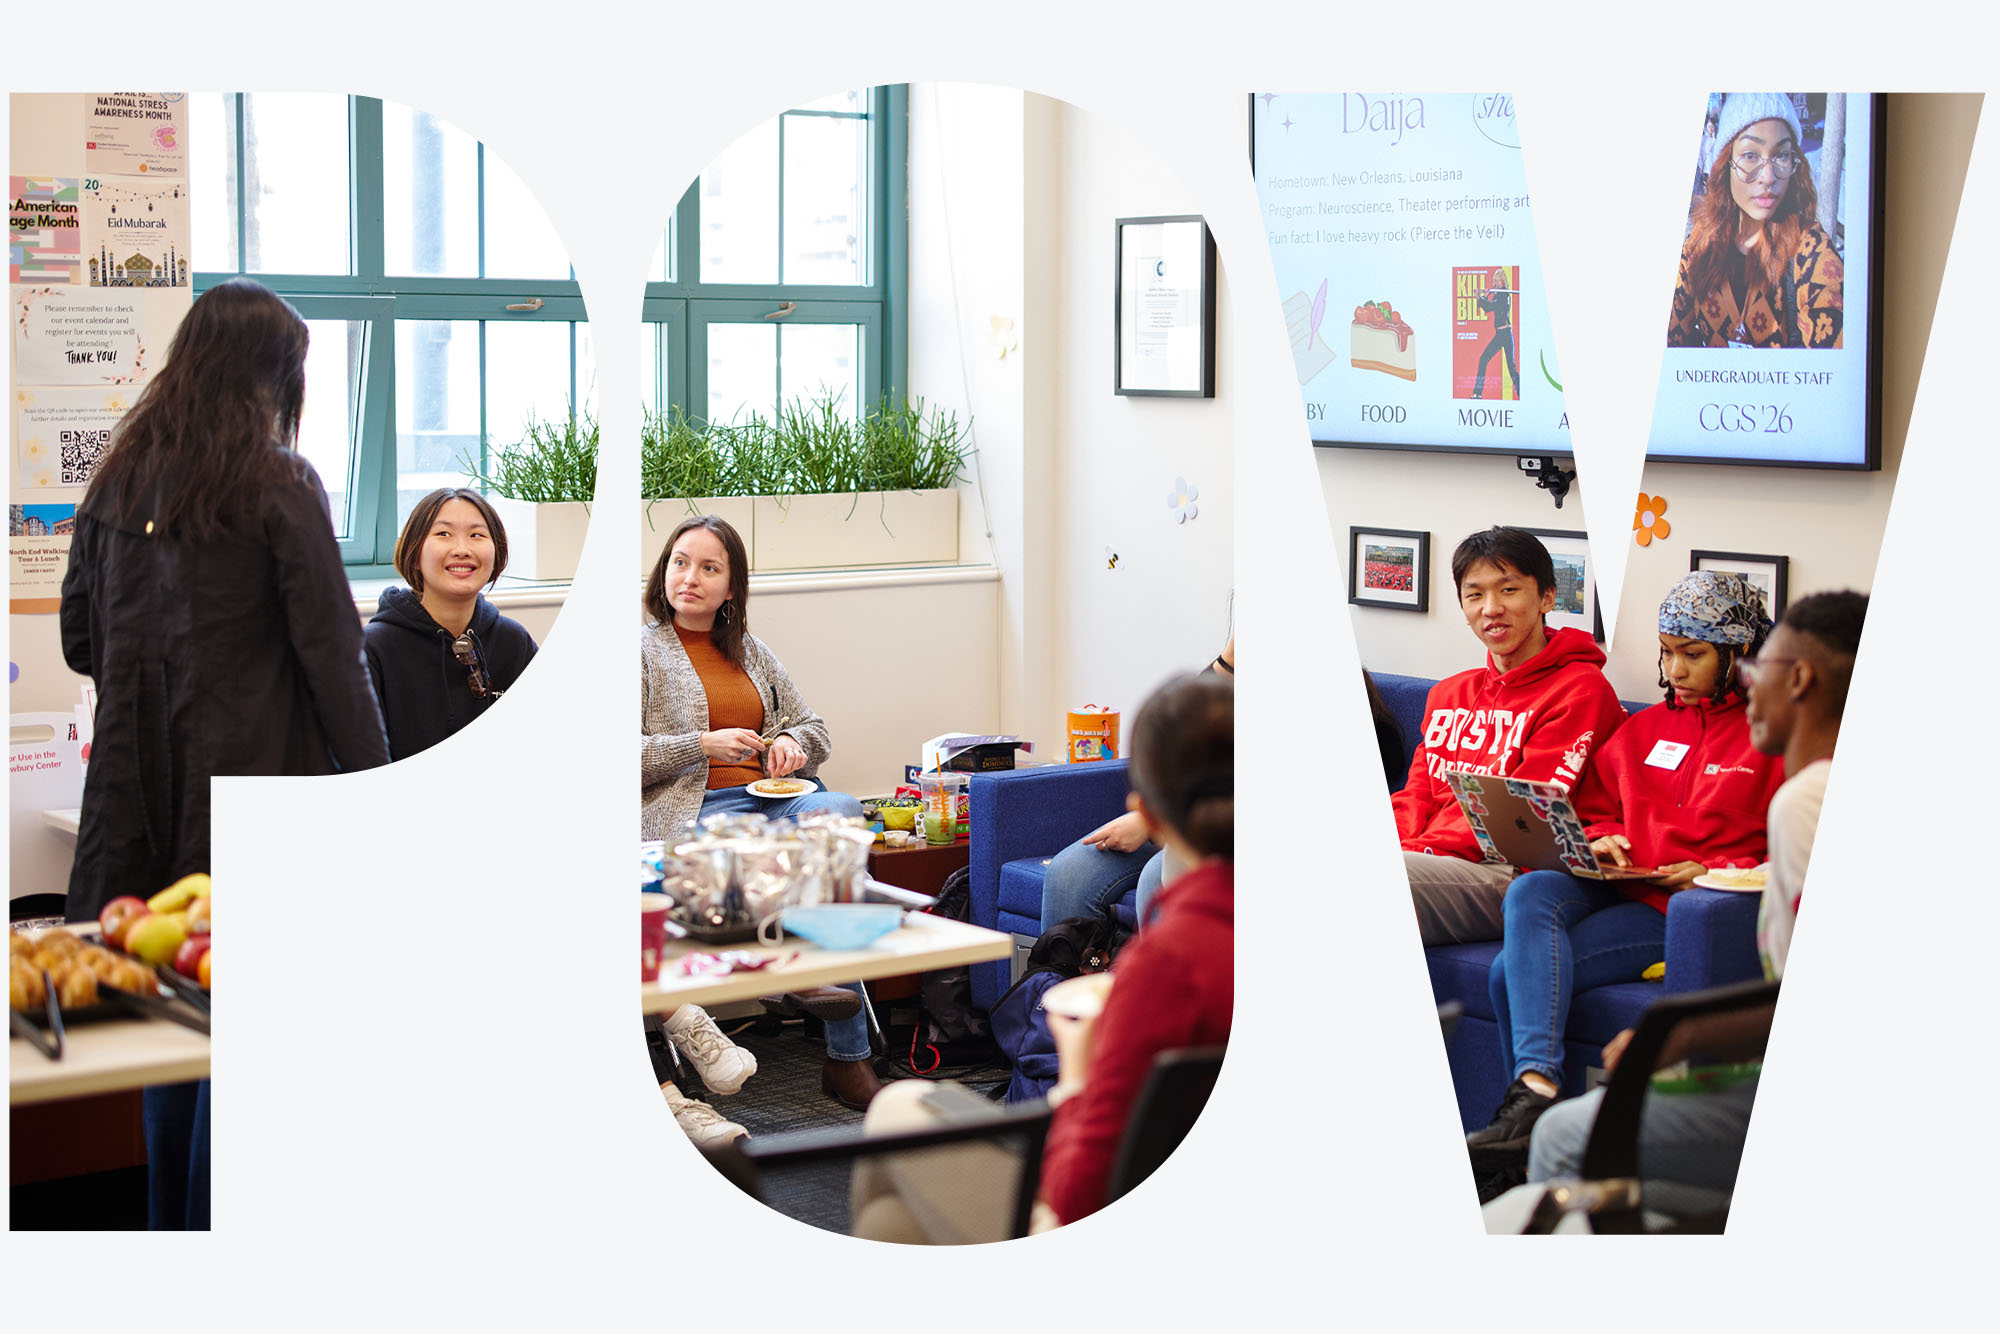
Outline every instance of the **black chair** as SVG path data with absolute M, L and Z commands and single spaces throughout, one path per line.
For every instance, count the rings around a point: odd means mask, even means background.
M 1220 1045 L 1159 1052 L 1131 1112 L 1121 1140 L 1107 1189 L 1106 1204 L 1116 1201 L 1145 1180 L 1176 1151 L 1202 1113 L 1219 1074 L 1226 1048 Z
M 1776 981 L 1759 981 L 1661 997 L 1644 1011 L 1605 1088 L 1605 1095 L 1592 1126 L 1581 1167 L 1581 1179 L 1550 1182 L 1523 1232 L 1550 1233 L 1567 1213 L 1583 1212 L 1596 1233 L 1632 1233 L 1648 1231 L 1638 1161 L 1640 1124 L 1653 1073 L 1662 1065 L 1682 1061 L 1746 1061 L 1763 1056 L 1780 986 Z M 1727 1217 L 1726 1208 L 1714 1214 L 1676 1219 L 1664 1232 L 1721 1233 Z
M 836 1162 L 851 1166 L 865 1158 L 973 1142 L 1007 1143 L 1019 1159 L 1019 1173 L 1010 1184 L 1015 1192 L 1007 1204 L 1007 1237 L 1025 1236 L 1041 1176 L 1042 1150 L 1053 1112 L 1044 1100 L 973 1110 L 955 1124 L 923 1130 L 870 1135 L 857 1125 L 754 1138 L 706 1151 L 711 1163 L 738 1187 L 767 1204 L 773 1177 L 779 1172 Z M 1128 1120 L 1107 1186 L 1107 1204 L 1121 1197 L 1143 1181 L 1177 1149 L 1204 1109 L 1223 1060 L 1223 1046 L 1167 1050 L 1158 1054 Z

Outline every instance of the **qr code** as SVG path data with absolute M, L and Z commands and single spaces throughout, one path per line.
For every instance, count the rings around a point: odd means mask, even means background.
M 88 483 L 110 439 L 111 431 L 107 429 L 62 429 L 59 433 L 61 448 L 61 485 L 83 485 Z

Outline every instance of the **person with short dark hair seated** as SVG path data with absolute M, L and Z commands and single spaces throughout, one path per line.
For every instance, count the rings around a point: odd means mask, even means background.
M 1234 688 L 1227 676 L 1205 673 L 1171 680 L 1144 703 L 1132 730 L 1130 804 L 1156 840 L 1189 868 L 1161 889 L 1152 921 L 1116 959 L 1102 1010 L 1082 1042 L 1085 1066 L 1074 1069 L 1066 1052 L 1043 1158 L 1033 1231 L 1074 1221 L 1103 1207 L 1117 1153 L 1149 1071 L 1163 1051 L 1227 1044 L 1233 1012 L 1234 912 L 1233 885 Z M 865 1161 L 857 1167 L 853 1187 L 853 1232 L 880 1240 L 972 1242 L 999 1239 L 952 1228 L 966 1201 L 982 1194 L 981 1175 L 1005 1176 L 1008 1156 L 984 1145 L 967 1145 L 914 1171 L 899 1172 L 893 1162 Z M 872 1131 L 912 1130 L 930 1123 L 929 1080 L 904 1080 L 887 1087 L 871 1109 L 866 1123 Z
M 1810 596 L 1793 603 L 1758 654 L 1737 664 L 1747 691 L 1747 719 L 1752 742 L 1761 753 L 1782 757 L 1787 778 L 1769 803 L 1768 854 L 1757 926 L 1757 944 L 1767 978 L 1777 980 L 1784 971 L 1869 599 L 1866 594 L 1844 591 Z M 1638 1163 L 1647 1209 L 1673 1218 L 1713 1213 L 1728 1206 L 1747 1132 L 1761 1067 L 1754 1062 L 1738 1069 L 1694 1070 L 1663 1088 L 1656 1074 L 1639 1122 Z M 1541 1193 L 1541 1183 L 1578 1174 L 1603 1095 L 1601 1088 L 1551 1108 L 1533 1126 L 1527 1184 L 1485 1206 L 1489 1231 L 1516 1231 Z M 1626 1029 L 1605 1046 L 1606 1070 L 1615 1070 L 1632 1033 Z M 1683 1058 L 1669 1043 L 1662 1065 Z M 1678 1083 L 1699 1091 L 1674 1091 Z
M 1657 879 L 1590 880 L 1553 870 L 1530 871 L 1513 881 L 1504 899 L 1505 943 L 1490 968 L 1490 992 L 1512 1083 L 1489 1125 L 1467 1137 L 1477 1166 L 1497 1167 L 1501 1158 L 1524 1161 L 1533 1124 L 1557 1100 L 1563 1076 L 1563 1045 L 1572 995 L 1598 986 L 1636 980 L 1665 957 L 1666 913 L 1670 897 L 1712 866 L 1754 866 L 1765 858 L 1765 811 L 1783 775 L 1781 762 L 1753 746 L 1735 665 L 1757 653 L 1770 629 L 1763 593 L 1738 574 L 1699 570 L 1679 580 L 1658 608 L 1659 680 L 1666 699 L 1629 720 L 1601 747 L 1572 799 L 1601 867 L 1657 868 Z
M 1513 877 L 1513 867 L 1483 862 L 1479 842 L 1462 815 L 1442 774 L 1449 768 L 1574 786 L 1584 774 L 1591 755 L 1625 719 L 1624 709 L 1601 671 L 1606 655 L 1587 633 L 1566 627 L 1549 633 L 1542 619 L 1556 603 L 1557 585 L 1552 558 L 1541 542 L 1524 528 L 1496 527 L 1469 535 L 1453 553 L 1452 572 L 1462 615 L 1488 652 L 1486 665 L 1440 680 L 1426 700 L 1424 730 L 1403 788 L 1392 799 L 1422 941 L 1426 946 L 1502 938 L 1502 900 Z

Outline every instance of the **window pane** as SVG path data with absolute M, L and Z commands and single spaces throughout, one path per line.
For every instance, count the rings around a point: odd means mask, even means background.
M 569 416 L 570 355 L 569 344 L 570 324 L 541 321 L 512 324 L 490 321 L 487 326 L 487 430 L 489 450 L 496 451 L 523 438 L 530 417 L 543 422 L 559 422 Z
M 580 412 L 593 417 L 599 412 L 596 387 L 597 360 L 591 326 L 587 323 L 579 323 L 571 327 L 575 328 L 575 362 L 574 381 L 576 397 L 580 400 Z
M 641 378 L 642 405 L 649 412 L 658 410 L 667 399 L 662 390 L 668 381 L 667 369 L 671 350 L 669 325 L 663 322 L 648 324 L 645 337 Z
M 786 116 L 784 122 L 783 282 L 809 284 L 860 284 L 865 282 L 866 189 L 869 141 L 867 120 L 847 118 Z
M 571 272 L 565 246 L 547 214 L 518 175 L 488 148 L 484 154 L 486 242 L 485 269 L 486 277 L 567 279 Z
M 193 264 L 196 272 L 238 272 L 235 95 L 222 93 L 191 93 L 190 181 Z
M 351 272 L 349 232 L 349 138 L 347 98 L 334 94 L 258 94 L 244 94 L 245 269 L 257 273 L 344 274 Z
M 772 418 L 777 404 L 776 366 L 778 327 L 765 324 L 711 324 L 708 328 L 708 419 L 712 422 L 729 422 L 753 412 Z
M 703 172 L 701 180 L 701 281 L 709 283 L 758 283 L 778 281 L 778 120 L 771 120 L 737 141 Z
M 417 500 L 437 487 L 465 485 L 464 461 L 478 458 L 480 434 L 479 324 L 473 321 L 398 321 L 396 326 L 397 520 L 398 530 Z
M 861 361 L 859 346 L 860 326 L 848 324 L 793 325 L 780 330 L 780 385 L 782 400 L 815 400 L 831 395 L 845 400 L 850 415 L 858 416 Z
M 396 103 L 383 102 L 384 241 L 385 261 L 388 274 L 477 277 L 478 271 L 478 167 L 476 142 L 469 136 L 434 117 Z
M 361 383 L 368 322 L 331 319 L 308 319 L 310 343 L 306 363 L 306 392 L 298 449 L 317 470 L 328 493 L 336 532 L 344 540 L 353 534 L 350 485 L 356 431 L 360 417 Z

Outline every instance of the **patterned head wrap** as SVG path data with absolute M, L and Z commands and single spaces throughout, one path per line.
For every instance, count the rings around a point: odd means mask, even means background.
M 1682 578 L 1663 599 L 1659 611 L 1659 632 L 1719 645 L 1750 646 L 1771 629 L 1764 593 L 1741 574 L 1712 571 L 1696 571 Z

